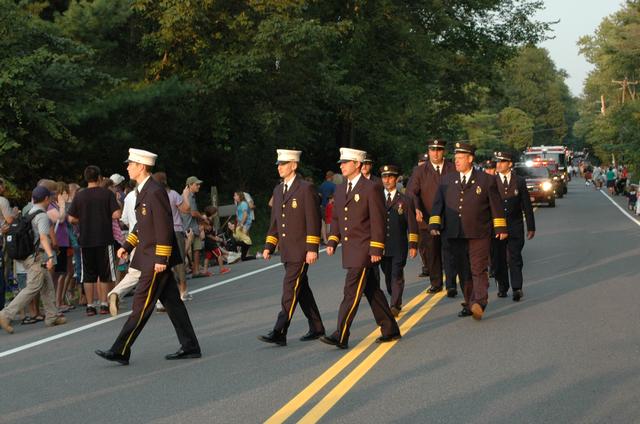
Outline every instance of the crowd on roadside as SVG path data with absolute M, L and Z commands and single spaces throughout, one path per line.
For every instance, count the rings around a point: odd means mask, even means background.
M 102 176 L 98 166 L 88 166 L 84 171 L 85 186 L 42 178 L 31 193 L 31 201 L 21 208 L 11 205 L 5 194 L 5 181 L 0 178 L 0 224 L 2 235 L 0 242 L 0 320 L 5 329 L 12 328 L 8 323 L 17 318 L 21 325 L 43 322 L 48 326 L 66 324 L 65 314 L 83 307 L 87 316 L 110 314 L 109 297 L 115 293 L 125 295 L 133 290 L 134 286 L 113 290 L 129 272 L 128 262 L 117 258 L 115 253 L 136 223 L 136 186 L 117 172 L 107 178 Z M 227 265 L 256 258 L 248 253 L 252 245 L 250 230 L 255 218 L 255 203 L 248 193 L 241 191 L 234 192 L 235 214 L 223 220 L 217 216 L 217 208 L 211 205 L 200 209 L 196 197 L 204 181 L 194 176 L 188 178 L 181 193 L 171 189 L 165 172 L 156 172 L 152 177 L 166 188 L 172 210 L 175 231 L 184 263 L 173 268 L 183 302 L 193 299 L 188 290 L 187 279 L 226 274 L 232 270 Z M 28 232 L 33 244 L 27 258 L 11 258 L 12 234 L 23 224 L 32 231 Z M 138 205 L 139 213 L 146 214 L 144 205 Z
M 605 187 L 611 196 L 623 196 L 627 198 L 627 208 L 631 211 L 640 216 L 640 202 L 638 202 L 639 190 L 640 182 L 632 184 L 628 167 L 622 164 L 597 165 L 593 166 L 586 162 L 581 161 L 579 164 L 573 167 L 573 173 L 578 174 L 585 179 L 585 187 L 592 187 L 596 190 L 601 190 Z

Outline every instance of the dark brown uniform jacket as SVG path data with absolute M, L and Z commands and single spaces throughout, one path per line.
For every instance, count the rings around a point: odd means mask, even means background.
M 370 255 L 383 256 L 385 233 L 385 210 L 382 189 L 380 185 L 361 176 L 347 198 L 346 193 L 348 182 L 337 185 L 335 193 L 333 215 L 328 246 L 335 248 L 341 241 L 343 245 L 342 254 L 343 268 L 368 268 L 372 266 Z
M 282 262 L 304 262 L 308 251 L 317 253 L 319 247 L 321 222 L 319 204 L 319 197 L 314 186 L 297 175 L 287 193 L 283 198 L 284 184 L 277 185 L 273 192 L 273 205 L 271 213 L 271 221 L 266 240 L 265 249 L 272 253 L 278 244 L 280 249 Z
M 146 182 L 136 198 L 135 210 L 137 223 L 128 235 L 122 247 L 129 252 L 136 247 L 136 253 L 133 257 L 131 264 L 133 268 L 143 271 L 153 269 L 155 263 L 166 264 L 171 267 L 182 262 L 173 227 L 173 216 L 166 189 L 150 177 Z
M 449 238 L 474 239 L 486 238 L 490 239 L 493 231 L 497 233 L 507 233 L 507 225 L 501 199 L 497 187 L 495 177 L 480 171 L 473 169 L 469 179 L 464 187 L 462 187 L 459 172 L 453 172 L 443 177 L 434 201 L 429 222 L 430 230 L 440 230 L 443 237 Z
M 432 209 L 434 200 L 442 179 L 446 175 L 450 173 L 455 173 L 455 166 L 449 161 L 445 160 L 442 166 L 440 175 L 434 169 L 432 164 L 428 161 L 424 164 L 415 168 L 409 182 L 406 193 L 412 197 L 416 208 L 422 212 L 423 216 L 423 222 L 428 223 Z

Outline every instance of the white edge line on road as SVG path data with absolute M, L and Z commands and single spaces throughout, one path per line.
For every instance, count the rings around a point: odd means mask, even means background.
M 617 208 L 625 215 L 634 223 L 639 226 L 640 226 L 640 222 L 614 201 L 608 194 L 601 190 L 599 190 L 602 195 L 603 195 Z
M 6 357 L 19 352 L 56 340 L 84 331 L 113 321 L 127 316 L 131 314 L 131 310 L 113 317 L 108 318 L 86 325 L 52 336 L 41 339 L 6 351 L 0 352 L 0 358 Z M 191 293 L 196 294 L 217 287 L 263 272 L 277 267 L 282 265 L 282 263 L 277 263 L 238 276 L 191 291 Z M 321 249 L 320 253 L 325 251 L 327 249 Z

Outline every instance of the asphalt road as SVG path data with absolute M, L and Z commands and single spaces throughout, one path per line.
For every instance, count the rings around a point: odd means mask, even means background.
M 260 343 L 255 337 L 270 330 L 278 313 L 282 268 L 274 262 L 253 261 L 233 266 L 232 274 L 191 281 L 192 291 L 223 283 L 200 292 L 187 305 L 204 353 L 202 359 L 168 362 L 162 358 L 179 347 L 168 317 L 155 313 L 135 345 L 130 366 L 121 366 L 99 359 L 92 351 L 110 346 L 125 320 L 85 317 L 81 311 L 68 313 L 69 324 L 56 328 L 16 325 L 15 335 L 0 334 L 0 423 L 224 423 L 285 422 L 494 423 L 637 423 L 640 415 L 640 342 L 639 227 L 601 194 L 575 181 L 556 208 L 540 207 L 536 212 L 538 233 L 525 247 L 525 297 L 520 303 L 498 298 L 492 283 L 489 306 L 482 322 L 456 317 L 461 300 L 423 294 L 428 283 L 416 277 L 420 265 L 416 259 L 408 264 L 404 314 L 400 321 L 405 336 L 396 344 L 374 345 L 375 322 L 364 298 L 354 323 L 348 352 L 317 342 L 300 342 L 296 339 L 306 332 L 306 319 L 296 310 L 287 348 Z M 321 254 L 321 260 L 309 270 L 310 281 L 328 331 L 335 329 L 344 276 L 338 258 Z

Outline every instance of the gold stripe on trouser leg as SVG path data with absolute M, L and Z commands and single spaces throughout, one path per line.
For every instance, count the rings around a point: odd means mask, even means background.
M 293 298 L 292 302 L 288 316 L 288 320 L 291 321 L 292 317 L 295 307 L 297 295 L 298 286 L 299 286 L 300 279 L 304 271 L 306 264 L 307 263 L 304 263 L 296 280 L 296 282 L 294 288 Z
M 340 343 L 342 343 L 345 335 L 348 322 L 350 317 L 358 303 L 360 299 L 360 292 L 367 268 L 364 268 L 359 282 L 358 285 L 354 302 L 345 320 L 345 321 L 340 339 Z
M 148 290 L 148 294 L 144 305 L 137 323 L 124 345 L 121 355 L 124 355 L 127 347 L 133 335 L 141 323 L 146 309 L 148 307 L 151 295 L 157 274 L 155 271 L 154 273 L 151 284 Z

